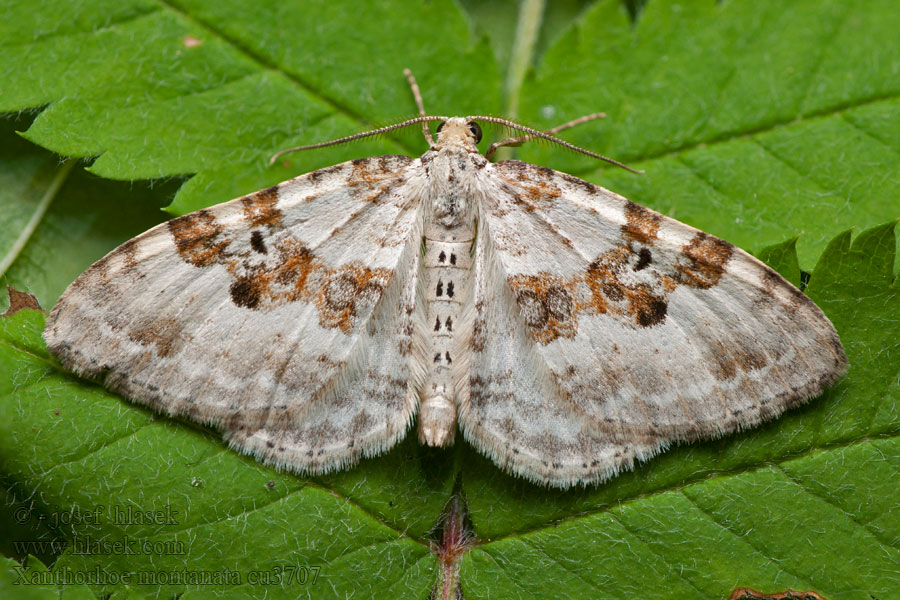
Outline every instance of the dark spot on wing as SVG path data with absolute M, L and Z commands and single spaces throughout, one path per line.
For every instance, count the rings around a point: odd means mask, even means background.
M 643 327 L 649 327 L 661 323 L 665 320 L 667 312 L 667 302 L 661 298 L 656 297 L 648 293 L 645 297 L 641 297 L 634 305 L 637 315 L 638 324 Z
M 230 295 L 233 303 L 238 306 L 251 309 L 257 308 L 260 302 L 261 291 L 258 286 L 260 282 L 251 277 L 246 277 L 235 280 L 230 287 Z
M 635 265 L 634 270 L 639 271 L 645 268 L 651 264 L 652 258 L 652 252 L 647 248 L 645 247 L 640 249 L 638 256 L 638 260 Z
M 251 234 L 251 248 L 258 253 L 263 254 L 267 254 L 267 249 L 261 232 L 255 229 Z

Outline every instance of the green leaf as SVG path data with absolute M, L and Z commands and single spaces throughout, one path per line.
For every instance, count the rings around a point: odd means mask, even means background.
M 780 244 L 776 244 L 761 249 L 758 254 L 758 258 L 777 271 L 787 280 L 795 286 L 801 289 L 806 286 L 802 279 L 802 274 L 797 257 L 796 249 L 796 245 L 799 235 Z
M 53 584 L 51 572 L 39 559 L 29 555 L 27 567 L 22 565 L 7 557 L 0 557 L 0 592 L 6 597 L 13 597 L 22 600 L 55 600 L 59 597 L 59 593 Z M 93 598 L 92 594 L 87 598 Z
M 797 284 L 802 269 L 812 273 L 807 291 L 836 325 L 852 363 L 848 376 L 817 400 L 762 428 L 710 442 L 680 446 L 601 486 L 559 492 L 509 477 L 462 441 L 449 451 L 420 448 L 413 435 L 394 450 L 348 471 L 311 479 L 278 473 L 226 448 L 219 435 L 191 423 L 163 418 L 60 370 L 39 339 L 44 316 L 28 310 L 0 319 L 0 475 L 8 494 L 0 540 L 3 551 L 47 557 L 51 573 L 103 574 L 87 586 L 64 586 L 64 594 L 201 598 L 212 592 L 237 597 L 426 597 L 445 563 L 432 552 L 443 510 L 459 473 L 475 542 L 461 560 L 460 585 L 467 596 L 726 598 L 734 588 L 814 590 L 829 598 L 888 598 L 900 587 L 900 517 L 892 506 L 899 484 L 900 308 L 894 265 L 900 182 L 900 45 L 892 42 L 900 25 L 892 0 L 767 1 L 652 0 L 634 21 L 620 2 L 528 4 L 530 13 L 504 1 L 465 4 L 468 15 L 451 2 L 281 2 L 111 0 L 30 2 L 14 0 L 0 8 L 0 111 L 44 108 L 31 122 L 9 118 L 0 131 L 0 246 L 5 282 L 36 294 L 47 309 L 80 271 L 121 242 L 162 220 L 160 205 L 178 215 L 341 160 L 388 152 L 419 153 L 425 148 L 418 133 L 295 155 L 269 169 L 268 156 L 285 147 L 329 139 L 416 111 L 401 71 L 412 67 L 433 114 L 483 114 L 515 109 L 524 121 L 546 127 L 602 109 L 608 118 L 565 132 L 566 139 L 647 170 L 640 178 L 540 144 L 519 148 L 520 157 L 584 177 L 756 252 Z M 12 129 L 26 129 L 25 138 L 64 156 L 88 159 L 90 174 L 16 138 Z M 68 543 L 60 554 L 32 542 Z M 24 593 L 1 575 L 0 590 Z M 109 181 L 154 178 L 154 185 Z

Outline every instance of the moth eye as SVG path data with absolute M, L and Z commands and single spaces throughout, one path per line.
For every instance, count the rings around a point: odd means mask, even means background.
M 482 131 L 480 127 L 475 121 L 467 123 L 470 132 L 472 133 L 475 138 L 475 142 L 476 144 L 480 142 L 482 138 Z
M 447 121 L 441 121 L 436 129 L 436 133 L 439 133 L 444 126 L 446 122 Z

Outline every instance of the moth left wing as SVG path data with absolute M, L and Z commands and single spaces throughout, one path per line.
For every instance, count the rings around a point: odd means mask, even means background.
M 150 408 L 219 427 L 232 445 L 275 465 L 313 473 L 331 470 L 389 448 L 404 435 L 417 407 L 412 337 L 420 269 L 421 212 L 414 185 L 420 169 L 418 160 L 402 156 L 384 156 L 344 163 L 305 175 L 239 199 L 173 219 L 123 244 L 91 267 L 70 286 L 50 314 L 44 336 L 50 350 L 67 368 L 89 376 L 105 375 L 105 385 Z
M 635 204 L 607 190 L 559 172 L 517 161 L 504 161 L 484 168 L 477 267 L 483 275 L 476 275 L 472 376 L 460 391 L 464 399 L 460 417 L 463 431 L 480 431 L 467 437 L 492 456 L 509 456 L 509 468 L 532 478 L 564 487 L 579 481 L 600 481 L 637 458 L 649 457 L 671 442 L 717 436 L 767 420 L 821 392 L 844 373 L 847 360 L 833 326 L 816 305 L 767 266 L 731 244 Z M 541 387 L 546 406 L 541 409 L 523 385 L 529 375 Z M 510 389 L 485 382 L 512 376 L 520 381 Z M 510 343 L 499 349 L 489 339 L 505 336 Z M 496 299 L 504 297 L 513 310 L 502 308 Z M 531 410 L 518 410 L 523 398 Z

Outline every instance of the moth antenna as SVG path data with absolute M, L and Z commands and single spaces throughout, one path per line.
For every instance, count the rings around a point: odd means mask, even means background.
M 427 114 L 425 110 L 422 96 L 417 81 L 409 68 L 405 68 L 403 72 L 411 88 L 417 108 L 418 108 L 419 116 L 426 116 Z M 424 121 L 422 125 L 423 134 L 429 147 L 434 146 L 434 140 L 430 130 Z
M 581 154 L 612 164 L 633 173 L 639 174 L 643 174 L 642 170 L 632 168 L 616 160 L 593 152 L 570 143 L 549 133 L 544 132 L 528 127 L 519 124 L 509 120 L 498 117 L 486 116 L 467 116 L 466 119 L 498 124 L 520 132 L 526 133 L 529 137 L 545 140 Z M 588 117 L 599 118 L 593 115 Z
M 489 160 L 500 147 L 517 147 L 534 139 L 531 135 L 519 135 L 517 136 L 511 136 L 492 143 L 485 155 Z M 571 128 L 590 121 L 606 117 L 605 113 L 592 113 L 559 125 L 550 129 L 544 130 L 545 133 L 555 135 L 561 131 Z M 551 143 L 546 140 L 538 138 L 538 143 Z M 508 128 L 503 127 L 502 129 L 509 132 Z
M 563 147 L 576 152 L 614 165 L 636 174 L 643 174 L 644 171 L 632 168 L 614 159 L 593 152 L 570 143 L 549 133 L 519 124 L 504 118 L 483 115 L 464 117 L 468 120 L 474 120 L 489 123 L 527 134 L 527 138 L 543 140 Z M 369 137 L 382 135 L 392 131 L 413 125 L 436 121 L 446 121 L 450 117 L 429 115 L 421 115 L 393 124 L 324 142 L 290 148 L 278 152 L 270 158 L 269 165 L 273 164 L 283 155 L 299 151 L 320 148 L 337 145 Z M 584 119 L 599 118 L 600 112 L 595 115 L 590 115 Z M 493 148 L 488 150 L 488 155 L 493 154 Z
M 304 150 L 314 149 L 337 145 L 369 137 L 382 135 L 392 131 L 413 125 L 435 121 L 445 121 L 449 117 L 421 115 L 398 123 L 377 128 L 372 130 L 343 137 L 329 141 L 295 147 L 279 151 L 270 158 L 269 165 L 271 165 L 281 157 L 286 154 Z

